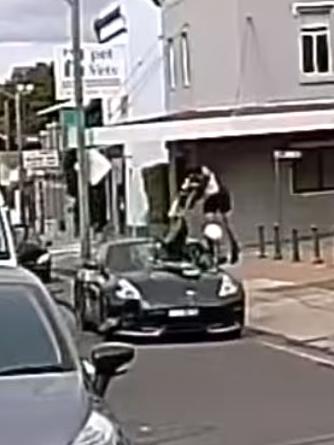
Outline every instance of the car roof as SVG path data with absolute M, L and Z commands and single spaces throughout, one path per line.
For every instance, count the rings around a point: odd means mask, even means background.
M 41 285 L 39 281 L 35 275 L 25 269 L 21 267 L 8 267 L 0 267 L 0 284 L 17 284 L 36 285 L 40 287 Z

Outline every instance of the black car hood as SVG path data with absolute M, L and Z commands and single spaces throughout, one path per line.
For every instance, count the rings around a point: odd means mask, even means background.
M 78 373 L 68 373 L 55 376 L 49 376 L 12 377 L 0 378 L 0 399 L 1 403 L 0 414 L 0 443 L 8 445 L 66 445 L 72 442 L 83 425 L 90 409 L 90 402 L 88 394 L 85 390 Z
M 192 304 L 216 304 L 218 299 L 217 295 L 221 278 L 221 274 L 201 274 L 196 278 L 192 278 L 186 277 L 181 274 L 163 270 L 153 270 L 123 273 L 121 277 L 126 279 L 134 285 L 141 293 L 144 300 L 154 307 L 173 306 L 182 306 Z

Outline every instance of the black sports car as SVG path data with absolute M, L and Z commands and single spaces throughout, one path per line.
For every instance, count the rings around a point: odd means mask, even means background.
M 43 243 L 38 237 L 31 234 L 28 227 L 24 225 L 14 225 L 13 229 L 15 237 L 18 263 L 25 268 L 35 273 L 44 283 L 48 283 L 51 281 L 52 269 L 52 256 L 48 249 L 51 243 Z
M 161 255 L 153 242 L 145 239 L 132 240 L 104 243 L 98 251 L 96 263 L 88 264 L 77 272 L 74 289 L 76 313 L 79 321 L 84 329 L 93 329 L 107 335 L 119 335 L 129 337 L 159 337 L 165 334 L 194 333 L 219 334 L 232 333 L 236 336 L 240 336 L 244 325 L 245 294 L 242 284 L 221 268 L 212 268 L 206 265 L 204 259 L 198 260 L 201 247 L 200 242 L 193 242 L 187 245 L 189 256 L 185 251 L 184 261 L 170 261 Z

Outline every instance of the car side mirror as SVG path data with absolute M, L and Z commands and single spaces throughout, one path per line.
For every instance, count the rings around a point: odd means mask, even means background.
M 112 378 L 127 372 L 129 364 L 135 359 L 135 350 L 133 346 L 123 343 L 108 342 L 99 344 L 93 347 L 91 354 L 91 360 L 95 370 L 95 374 L 94 387 L 96 392 L 99 396 L 103 397 L 108 387 L 109 383 Z

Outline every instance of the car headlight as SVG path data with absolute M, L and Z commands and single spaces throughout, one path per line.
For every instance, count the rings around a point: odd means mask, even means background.
M 37 260 L 37 264 L 40 265 L 45 263 L 49 261 L 51 257 L 49 253 L 45 253 L 41 255 Z
M 140 301 L 142 309 L 148 309 L 150 308 L 150 304 L 146 301 L 144 299 L 141 293 L 132 283 L 125 279 L 119 279 L 118 281 L 115 289 L 115 293 L 116 297 L 122 300 L 131 300 Z
M 115 295 L 120 299 L 125 300 L 141 300 L 141 294 L 139 290 L 132 284 L 127 280 L 125 279 L 119 279 L 117 283 L 115 291 Z
M 118 445 L 119 441 L 117 431 L 112 423 L 107 418 L 95 411 L 93 411 L 90 416 L 88 420 L 75 440 L 72 445 Z
M 220 285 L 219 289 L 218 296 L 222 298 L 230 296 L 238 292 L 238 286 L 230 276 L 226 274 L 223 274 Z

